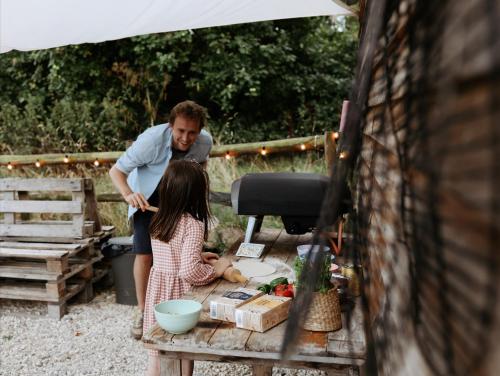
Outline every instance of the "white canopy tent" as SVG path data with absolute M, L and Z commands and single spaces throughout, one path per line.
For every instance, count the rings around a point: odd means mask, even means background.
M 234 24 L 269 20 L 326 15 L 345 15 L 351 13 L 347 8 L 332 0 L 0 0 L 0 54 L 14 49 L 24 51 L 50 48 L 72 44 L 103 42 L 138 35 Z

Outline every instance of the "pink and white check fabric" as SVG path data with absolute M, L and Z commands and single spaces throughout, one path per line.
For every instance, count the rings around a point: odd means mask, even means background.
M 204 224 L 188 214 L 184 214 L 178 224 L 171 240 L 167 243 L 151 238 L 151 243 L 153 255 L 153 265 L 150 272 L 146 296 L 143 329 L 145 334 L 156 322 L 154 315 L 154 305 L 167 300 L 178 299 L 194 286 L 208 284 L 216 278 L 215 271 L 211 265 L 203 263 L 201 256 L 204 238 Z M 151 352 L 152 356 L 157 352 Z

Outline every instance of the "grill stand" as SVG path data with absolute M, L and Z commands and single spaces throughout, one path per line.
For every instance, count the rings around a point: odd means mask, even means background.
M 250 243 L 255 232 L 260 232 L 260 231 L 263 220 L 263 216 L 261 215 L 257 215 L 259 216 L 249 216 L 248 221 L 247 227 L 244 240 L 245 243 Z

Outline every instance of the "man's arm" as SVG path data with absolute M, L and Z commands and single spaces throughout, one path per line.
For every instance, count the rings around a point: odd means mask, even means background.
M 119 169 L 117 168 L 116 164 L 110 169 L 109 174 L 111 179 L 114 185 L 118 190 L 126 202 L 130 205 L 135 208 L 139 208 L 143 211 L 149 206 L 148 202 L 142 193 L 138 192 L 133 192 L 127 182 L 127 175 Z

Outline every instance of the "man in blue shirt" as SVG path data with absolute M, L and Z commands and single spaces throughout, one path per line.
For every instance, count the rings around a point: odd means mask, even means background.
M 128 218 L 133 220 L 134 234 L 133 251 L 136 255 L 134 263 L 134 278 L 139 311 L 136 315 L 132 331 L 132 335 L 139 340 L 142 336 L 142 317 L 149 274 L 152 263 L 152 254 L 149 231 L 149 226 L 153 213 L 146 211 L 146 206 L 158 206 L 158 196 L 157 187 L 170 160 L 181 159 L 187 159 L 194 160 L 206 166 L 211 148 L 213 143 L 210 134 L 204 128 L 207 122 L 206 109 L 192 101 L 185 101 L 178 104 L 171 110 L 169 123 L 155 126 L 144 131 L 110 169 L 109 174 L 115 186 L 129 205 Z

